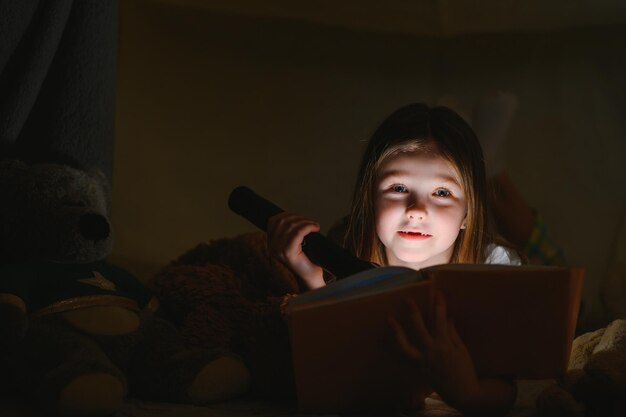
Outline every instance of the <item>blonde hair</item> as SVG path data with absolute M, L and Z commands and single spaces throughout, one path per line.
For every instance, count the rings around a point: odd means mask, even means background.
M 488 214 L 485 166 L 481 147 L 475 134 L 469 125 L 455 112 L 445 107 L 431 107 L 417 102 L 401 108 L 386 118 L 370 139 L 362 159 L 353 196 L 351 212 L 349 216 L 344 244 L 357 257 L 383 265 L 387 264 L 385 250 L 376 233 L 374 204 L 379 170 L 382 164 L 391 157 L 403 152 L 433 152 L 450 162 L 457 172 L 466 197 L 466 229 L 461 229 L 455 243 L 450 262 L 461 263 L 480 263 L 485 261 L 487 246 L 495 241 L 495 233 Z

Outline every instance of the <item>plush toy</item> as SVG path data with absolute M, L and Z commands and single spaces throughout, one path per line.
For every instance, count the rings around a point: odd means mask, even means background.
M 577 337 L 574 341 L 568 369 L 564 377 L 559 383 L 549 387 L 541 393 L 537 401 L 538 414 L 543 417 L 620 417 L 626 415 L 626 320 L 615 320 L 606 327 Z
M 218 347 L 242 357 L 251 374 L 251 394 L 259 398 L 270 399 L 283 399 L 294 398 L 294 388 L 287 325 L 281 314 L 281 306 L 286 297 L 298 292 L 298 283 L 295 277 L 284 265 L 269 256 L 265 232 L 255 232 L 231 238 L 218 239 L 207 244 L 201 244 L 187 252 L 154 277 L 152 285 L 161 302 L 161 308 L 179 327 L 182 335 L 188 343 L 201 348 Z
M 224 399 L 246 391 L 249 380 L 248 370 L 233 353 L 211 347 L 202 349 L 185 346 L 172 324 L 152 314 L 158 303 L 149 290 L 126 271 L 107 262 L 112 240 L 108 212 L 106 181 L 102 175 L 58 164 L 28 164 L 15 160 L 1 160 L 0 165 L 0 354 L 9 377 L 26 396 L 49 411 L 64 415 L 98 416 L 111 414 L 118 410 L 127 394 L 143 399 L 174 402 L 205 403 Z

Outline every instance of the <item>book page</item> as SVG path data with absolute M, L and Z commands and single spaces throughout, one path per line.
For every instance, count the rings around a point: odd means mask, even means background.
M 355 297 L 359 297 L 385 291 L 405 284 L 423 279 L 419 272 L 409 268 L 403 267 L 380 267 L 360 272 L 344 279 L 333 282 L 321 288 L 300 294 L 289 301 L 290 306 L 300 305 L 317 301 L 332 299 L 342 299 Z

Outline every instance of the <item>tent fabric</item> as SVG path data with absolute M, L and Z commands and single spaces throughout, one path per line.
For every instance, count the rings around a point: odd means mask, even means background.
M 112 0 L 103 1 L 97 0 L 0 0 L 0 123 L 0 156 L 15 156 L 26 160 L 70 162 L 85 167 L 102 169 L 110 179 L 112 170 L 113 133 L 117 31 L 117 2 Z

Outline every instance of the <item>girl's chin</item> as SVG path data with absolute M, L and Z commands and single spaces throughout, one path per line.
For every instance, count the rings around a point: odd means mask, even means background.
M 398 254 L 401 256 L 395 256 L 396 262 L 401 265 L 409 267 L 419 267 L 430 259 L 428 256 L 419 256 L 415 254 Z
M 419 269 L 440 264 L 448 263 L 444 256 L 429 256 L 425 254 L 407 253 L 396 253 L 394 258 L 396 261 L 396 265 L 400 265 L 408 267 L 415 269 Z

